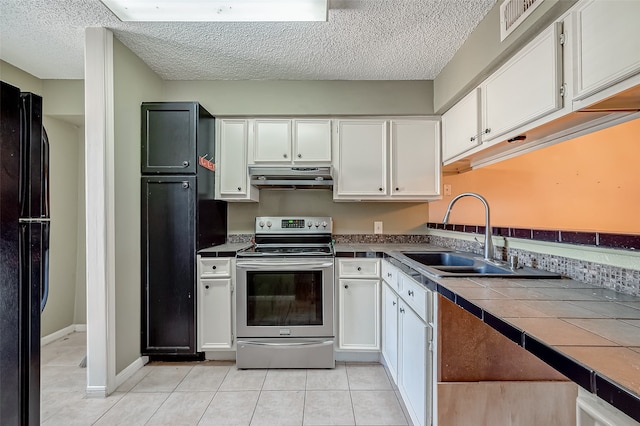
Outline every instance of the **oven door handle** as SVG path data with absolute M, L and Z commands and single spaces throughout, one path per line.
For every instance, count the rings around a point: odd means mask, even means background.
M 242 269 L 247 269 L 276 270 L 287 270 L 293 267 L 298 267 L 306 269 L 304 270 L 313 269 L 321 269 L 333 266 L 333 262 L 312 263 L 308 262 L 278 262 L 274 263 L 270 262 L 269 263 L 263 262 L 249 262 L 243 261 L 242 263 L 238 262 L 236 263 L 236 267 Z
M 292 342 L 274 342 L 252 341 L 238 341 L 237 344 L 246 344 L 260 346 L 302 346 L 317 345 L 321 345 L 334 344 L 334 340 L 329 340 L 325 341 L 314 341 Z

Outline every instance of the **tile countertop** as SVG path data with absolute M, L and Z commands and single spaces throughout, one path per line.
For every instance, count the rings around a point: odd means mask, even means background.
M 640 422 L 640 298 L 568 279 L 457 278 L 437 278 L 392 256 L 394 251 L 422 250 L 445 251 L 443 248 L 431 245 L 377 244 L 337 244 L 336 257 L 383 257 L 395 265 L 431 290 L 439 293 L 538 357 L 587 390 L 597 395 Z
M 247 248 L 251 246 L 251 243 L 247 242 L 243 243 L 228 243 L 215 246 L 204 249 L 198 251 L 198 254 L 204 257 L 236 257 L 237 252 Z

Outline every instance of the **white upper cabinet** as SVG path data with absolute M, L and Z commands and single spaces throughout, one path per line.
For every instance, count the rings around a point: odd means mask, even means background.
M 387 122 L 383 120 L 339 120 L 337 126 L 338 152 L 337 167 L 333 170 L 338 176 L 337 183 L 334 187 L 334 198 L 358 199 L 365 197 L 375 197 L 387 194 Z
M 334 159 L 334 173 L 337 177 L 337 183 L 334 187 L 334 200 L 423 201 L 439 198 L 440 188 L 440 146 L 439 121 L 434 119 L 363 119 L 361 120 L 339 120 L 337 124 L 336 151 L 338 155 Z
M 291 164 L 308 163 L 321 164 L 331 162 L 331 119 L 254 119 L 254 126 L 253 163 Z
M 249 185 L 248 164 L 247 166 L 248 155 L 249 123 L 248 119 L 217 119 L 217 126 L 218 142 L 216 146 L 216 199 L 232 201 L 258 201 L 259 193 L 257 189 Z
M 293 145 L 294 163 L 331 163 L 331 120 L 327 119 L 297 119 L 293 121 Z
M 276 162 L 280 163 L 285 162 L 289 163 L 292 159 L 291 148 L 291 120 L 273 119 L 256 119 L 254 122 L 254 155 L 253 159 L 255 163 L 268 162 Z
M 638 73 L 640 69 L 640 1 L 635 0 L 623 1 L 592 1 L 579 2 L 573 14 L 574 24 L 573 46 L 574 74 L 574 100 L 580 100 Z
M 450 109 L 442 116 L 442 156 L 445 163 L 449 160 L 477 146 L 482 142 L 480 137 L 481 127 L 479 103 L 480 99 L 480 89 L 476 88 Z
M 422 199 L 439 195 L 440 181 L 440 146 L 439 123 L 435 120 L 391 120 L 390 125 L 391 138 L 390 142 L 391 152 L 389 166 L 390 166 L 391 184 L 390 192 L 393 199 L 413 199 L 411 198 Z
M 481 84 L 482 95 L 483 141 L 500 141 L 499 137 L 509 132 L 562 108 L 562 67 L 561 24 L 556 22 L 545 30 Z

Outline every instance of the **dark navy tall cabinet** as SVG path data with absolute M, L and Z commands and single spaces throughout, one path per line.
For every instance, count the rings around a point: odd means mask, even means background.
M 142 103 L 141 182 L 142 277 L 142 355 L 196 357 L 196 254 L 198 250 L 225 242 L 227 233 L 227 207 L 225 202 L 214 200 L 214 172 L 207 167 L 207 161 L 200 165 L 199 158 L 214 161 L 215 144 L 214 118 L 196 102 Z

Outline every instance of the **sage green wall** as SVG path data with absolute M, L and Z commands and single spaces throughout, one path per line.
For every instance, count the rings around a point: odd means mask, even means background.
M 140 357 L 141 298 L 140 281 L 141 274 L 140 261 L 141 250 L 140 233 L 140 141 L 141 117 L 140 108 L 141 102 L 153 99 L 161 99 L 162 81 L 151 69 L 119 41 L 114 39 L 113 48 L 114 76 L 114 151 L 115 173 L 114 179 L 115 201 L 115 267 L 116 375 Z
M 74 319 L 74 324 L 86 324 L 86 309 L 87 305 L 86 296 L 87 292 L 86 279 L 86 213 L 85 190 L 85 146 L 84 142 L 85 128 L 83 126 L 79 128 L 78 143 L 78 187 L 77 222 L 78 220 L 77 233 L 76 272 L 77 282 L 75 296 Z
M 0 79 L 18 87 L 23 91 L 33 92 L 43 97 L 43 121 L 49 137 L 50 145 L 50 189 L 51 215 L 50 256 L 50 290 L 48 302 L 42 316 L 41 336 L 45 336 L 75 324 L 86 323 L 85 316 L 75 317 L 76 304 L 86 304 L 85 299 L 77 300 L 77 294 L 86 287 L 84 273 L 77 274 L 84 271 L 84 242 L 79 243 L 78 239 L 84 236 L 84 218 L 78 215 L 83 211 L 84 201 L 80 202 L 78 192 L 82 190 L 84 183 L 83 165 L 84 129 L 76 125 L 78 115 L 84 115 L 84 93 L 83 80 L 41 80 L 8 63 L 0 61 Z
M 35 93 L 41 96 L 43 95 L 43 81 L 32 75 L 27 73 L 16 67 L 4 61 L 0 60 L 0 80 L 1 80 L 20 88 L 22 91 Z
M 239 115 L 243 116 L 260 115 L 428 115 L 432 113 L 433 81 L 206 81 L 165 81 L 164 101 L 194 100 L 199 102 L 213 115 Z M 313 214 L 333 216 L 336 234 L 366 234 L 373 233 L 373 220 L 383 220 L 384 234 L 426 234 L 424 226 L 428 213 L 428 203 L 334 203 L 330 191 L 291 191 L 261 190 L 260 203 L 228 203 L 229 233 L 252 233 L 255 215 Z
M 458 100 L 476 86 L 494 70 L 543 29 L 549 25 L 575 4 L 578 0 L 546 0 L 513 32 L 504 41 L 500 41 L 499 11 L 502 1 L 497 1 L 495 5 L 483 20 L 477 26 L 454 56 L 443 69 L 434 81 L 434 111 L 439 114 L 443 113 Z
M 374 114 L 405 115 L 428 115 L 433 113 L 433 81 L 267 81 L 165 81 L 165 99 L 177 101 L 182 100 L 198 100 L 212 115 L 289 115 L 293 114 L 308 115 L 355 115 Z
M 255 216 L 305 215 L 332 216 L 335 234 L 373 234 L 373 221 L 383 221 L 383 234 L 426 234 L 428 229 L 424 226 L 428 219 L 428 203 L 352 203 L 346 202 L 334 203 L 332 199 L 332 192 L 327 190 L 297 190 L 293 191 L 262 189 L 260 195 L 260 203 L 229 203 L 228 231 L 232 234 L 240 233 L 245 234 L 254 232 Z
M 50 141 L 50 205 L 51 209 L 50 262 L 49 268 L 50 280 L 49 298 L 45 309 L 42 314 L 41 335 L 46 336 L 74 324 L 74 316 L 76 289 L 78 217 L 79 148 L 78 128 L 66 122 L 45 116 L 44 123 Z

